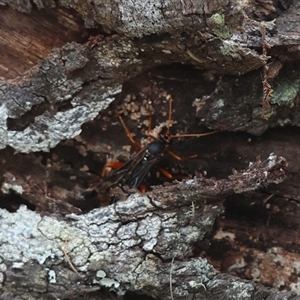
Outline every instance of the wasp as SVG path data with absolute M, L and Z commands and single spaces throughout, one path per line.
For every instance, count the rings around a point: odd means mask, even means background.
M 159 133 L 158 138 L 151 134 L 151 114 L 147 136 L 153 140 L 144 147 L 142 147 L 139 143 L 135 141 L 132 134 L 125 123 L 119 112 L 116 113 L 122 126 L 131 142 L 138 151 L 127 161 L 118 168 L 110 175 L 104 178 L 100 183 L 97 188 L 98 191 L 103 191 L 118 186 L 127 186 L 130 188 L 137 188 L 144 192 L 144 188 L 142 185 L 147 175 L 151 169 L 162 157 L 166 152 L 177 160 L 182 161 L 186 159 L 198 157 L 194 155 L 186 157 L 180 157 L 168 149 L 172 139 L 176 138 L 191 137 L 200 137 L 210 135 L 216 133 L 215 131 L 198 134 L 184 134 L 170 135 L 170 129 L 172 125 L 172 98 L 168 96 L 169 102 L 168 120 L 166 124 L 166 134 Z M 169 179 L 174 179 L 173 175 L 166 170 L 159 167 L 159 171 Z M 113 163 L 106 163 L 106 167 L 112 167 L 120 165 L 120 163 Z

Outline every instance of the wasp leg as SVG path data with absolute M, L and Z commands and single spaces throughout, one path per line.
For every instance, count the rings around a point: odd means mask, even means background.
M 141 184 L 139 188 L 138 188 L 141 193 L 146 193 L 147 191 L 147 185 L 145 184 Z
M 197 156 L 197 154 L 185 157 L 182 157 L 176 154 L 168 149 L 166 149 L 166 150 L 170 156 L 171 156 L 175 159 L 179 161 L 181 161 L 189 159 L 196 158 Z
M 159 172 L 165 176 L 167 178 L 171 180 L 175 180 L 175 179 L 179 180 L 191 178 L 190 176 L 182 175 L 174 175 L 170 173 L 170 172 L 165 169 L 161 168 L 159 168 Z
M 159 168 L 159 170 L 166 178 L 171 179 L 175 179 L 173 175 L 169 172 L 166 170 L 162 168 Z
M 104 166 L 101 173 L 101 178 L 107 177 L 106 176 L 107 174 L 107 170 L 108 168 L 113 169 L 117 169 L 123 165 L 123 163 L 115 161 L 116 162 L 107 162 Z
M 141 145 L 136 141 L 134 139 L 132 134 L 128 128 L 127 127 L 123 119 L 120 114 L 116 111 L 116 113 L 118 117 L 120 122 L 124 129 L 127 136 L 130 140 L 134 147 L 138 149 L 141 149 Z
M 150 114 L 149 117 L 149 124 L 147 132 L 147 137 L 148 137 L 154 140 L 158 140 L 159 139 L 150 133 L 152 130 L 152 114 Z

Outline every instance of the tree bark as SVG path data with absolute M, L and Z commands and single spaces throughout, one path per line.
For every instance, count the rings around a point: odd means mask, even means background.
M 271 183 L 280 183 L 284 179 L 286 163 L 284 158 L 271 155 L 265 162 L 256 161 L 247 169 L 224 180 L 197 178 L 155 189 L 145 195 L 133 194 L 127 199 L 101 209 L 94 210 L 84 215 L 73 214 L 68 216 L 63 220 L 47 216 L 42 216 L 21 206 L 15 214 L 1 210 L 1 226 L 2 230 L 0 254 L 2 258 L 3 299 L 15 299 L 26 291 L 32 298 L 37 298 L 42 292 L 48 298 L 70 298 L 105 287 L 121 295 L 128 291 L 136 291 L 162 299 L 174 299 L 215 299 L 223 290 L 225 284 L 228 294 L 225 299 L 232 299 L 232 294 L 249 300 L 254 294 L 276 297 L 283 294 L 263 289 L 256 289 L 252 283 L 221 275 L 204 259 L 197 257 L 187 259 L 192 253 L 194 243 L 203 239 L 205 235 L 211 231 L 216 218 L 223 210 L 221 198 L 227 195 L 249 191 Z M 30 287 L 34 292 L 29 292 Z
M 146 1 L 87 1 L 56 1 L 2 1 L 0 27 L 1 46 L 4 50 L 1 56 L 0 85 L 1 208 L 0 256 L 2 292 L 1 299 L 46 299 L 109 298 L 113 295 L 99 290 L 104 287 L 125 299 L 140 294 L 158 299 L 299 299 L 298 241 L 299 181 L 298 147 L 300 142 L 298 129 L 285 126 L 299 126 L 299 18 L 300 4 L 296 1 Z M 171 93 L 173 100 L 173 127 L 180 132 L 199 132 L 201 125 L 220 132 L 202 140 L 177 141 L 173 143 L 174 151 L 186 156 L 197 154 L 198 158 L 186 162 L 183 172 L 188 175 L 197 173 L 195 179 L 154 187 L 143 196 L 124 187 L 112 189 L 111 194 L 95 195 L 95 174 L 100 174 L 108 154 L 123 159 L 129 156 L 128 151 L 117 150 L 128 144 L 120 135 L 122 129 L 113 111 L 122 111 L 125 122 L 132 130 L 146 125 L 148 110 L 153 110 L 158 125 L 166 121 L 167 103 Z M 174 162 L 162 161 L 162 167 L 175 169 Z M 112 196 L 126 200 L 108 206 Z M 158 182 L 152 175 L 149 181 L 151 185 Z M 256 282 L 275 289 L 258 286 Z

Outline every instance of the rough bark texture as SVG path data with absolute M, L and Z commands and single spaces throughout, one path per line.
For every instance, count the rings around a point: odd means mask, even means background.
M 224 283 L 231 294 L 225 299 L 232 299 L 232 293 L 239 299 L 250 299 L 255 293 L 275 296 L 277 292 L 255 291 L 253 284 L 220 275 L 204 258 L 186 258 L 193 253 L 193 245 L 211 231 L 216 218 L 223 210 L 221 199 L 227 195 L 249 191 L 271 183 L 279 183 L 284 179 L 286 163 L 284 158 L 271 155 L 265 162 L 256 161 L 246 170 L 231 176 L 226 180 L 218 180 L 198 178 L 156 189 L 143 196 L 134 193 L 125 201 L 121 201 L 100 210 L 96 209 L 84 215 L 69 214 L 64 221 L 48 216 L 42 217 L 38 214 L 27 209 L 23 206 L 14 214 L 1 210 L 1 226 L 2 230 L 0 254 L 2 258 L 3 299 L 13 299 L 24 293 L 24 281 L 27 288 L 32 287 L 35 291 L 29 294 L 36 299 L 41 292 L 47 293 L 47 297 L 57 297 L 64 298 L 73 297 L 80 291 L 92 291 L 96 289 L 88 286 L 107 287 L 121 295 L 128 291 L 138 291 L 156 298 L 171 299 L 171 291 L 175 299 L 214 299 L 224 288 Z M 234 282 L 231 287 L 227 285 L 230 280 Z M 64 263 L 71 262 L 69 266 Z M 172 286 L 170 291 L 170 281 Z
M 262 1 L 117 1 L 1 1 L 0 24 L 0 119 L 1 205 L 0 262 L 1 299 L 112 299 L 132 299 L 141 295 L 158 299 L 298 299 L 300 294 L 299 243 L 299 150 L 300 145 L 299 126 L 300 31 L 299 20 L 300 4 L 298 0 Z M 149 121 L 149 115 L 152 111 L 155 125 L 166 125 L 170 95 L 173 99 L 172 131 L 182 133 L 201 132 L 203 126 L 219 132 L 203 139 L 174 140 L 170 149 L 183 156 L 198 154 L 197 158 L 176 164 L 166 157 L 152 173 L 163 167 L 180 177 L 197 177 L 181 183 L 172 183 L 157 187 L 142 195 L 123 187 L 113 189 L 110 193 L 95 191 L 95 183 L 108 157 L 124 161 L 129 157 L 126 136 L 114 112 L 121 111 L 125 123 L 139 140 Z M 146 180 L 150 186 L 168 181 L 153 174 Z M 107 205 L 111 199 L 125 199 L 113 205 Z

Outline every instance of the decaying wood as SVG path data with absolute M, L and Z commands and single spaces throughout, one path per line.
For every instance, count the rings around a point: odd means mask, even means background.
M 271 153 L 266 161 L 258 160 L 250 165 L 248 169 L 237 173 L 223 180 L 196 178 L 169 185 L 164 188 L 159 187 L 144 195 L 132 194 L 128 199 L 101 209 L 96 209 L 85 215 L 70 214 L 64 221 L 48 216 L 43 217 L 22 205 L 16 213 L 10 213 L 1 209 L 1 245 L 0 249 L 2 277 L 2 299 L 14 299 L 31 286 L 35 288 L 33 292 L 26 291 L 30 297 L 37 298 L 42 291 L 46 298 L 57 297 L 66 298 L 107 287 L 121 295 L 127 291 L 136 291 L 163 299 L 171 299 L 168 280 L 171 267 L 170 261 L 174 258 L 172 265 L 172 277 L 173 299 L 192 299 L 197 296 L 206 299 L 214 299 L 224 288 L 225 281 L 230 294 L 248 299 L 256 294 L 266 297 L 279 297 L 280 293 L 263 289 L 256 289 L 252 283 L 234 279 L 234 285 L 227 285 L 234 278 L 220 274 L 203 258 L 182 259 L 192 254 L 194 243 L 202 239 L 211 232 L 216 218 L 223 210 L 222 199 L 226 195 L 248 191 L 273 183 L 279 184 L 285 177 L 286 160 Z
M 0 118 L 1 206 L 0 263 L 1 299 L 46 298 L 97 299 L 124 298 L 99 291 L 101 287 L 117 291 L 119 295 L 130 292 L 166 299 L 209 299 L 298 299 L 300 294 L 298 229 L 299 225 L 299 173 L 298 150 L 300 143 L 298 129 L 277 129 L 287 125 L 299 126 L 299 30 L 300 3 L 296 0 L 266 1 L 156 1 L 74 1 L 70 0 L 20 1 L 3 0 L 1 6 L 0 29 Z M 163 121 L 165 95 L 170 93 L 174 99 L 174 124 L 180 132 L 198 132 L 200 124 L 221 132 L 205 141 L 189 141 L 174 143 L 175 150 L 189 150 L 199 158 L 187 163 L 186 174 L 209 174 L 180 183 L 160 186 L 141 196 L 132 191 L 127 200 L 80 215 L 84 211 L 105 204 L 96 202 L 87 204 L 95 177 L 90 174 L 99 174 L 108 154 L 119 158 L 122 146 L 129 144 L 122 137 L 113 113 L 113 109 L 121 109 L 133 129 L 145 125 L 143 111 L 153 104 L 159 123 Z M 233 168 L 240 170 L 259 155 L 264 158 L 270 155 L 268 161 L 257 161 L 244 172 L 235 171 L 226 181 Z M 278 186 L 268 183 L 280 183 L 284 177 L 286 164 L 284 156 L 289 163 L 286 182 Z M 114 189 L 115 195 L 128 198 L 122 189 Z M 269 290 L 255 282 L 278 289 Z M 192 120 L 195 110 L 199 121 Z M 268 129 L 276 128 L 259 138 Z M 247 132 L 256 136 L 235 132 Z
M 161 12 L 155 1 L 148 2 L 147 6 L 136 4 L 132 7 L 130 2 L 117 6 L 101 5 L 102 1 L 93 2 L 93 8 L 87 4 L 79 7 L 71 1 L 61 1 L 62 6 L 73 7 L 85 16 L 87 24 L 91 25 L 97 22 L 110 31 L 122 32 L 125 36 L 113 35 L 89 41 L 84 44 L 71 43 L 56 50 L 30 72 L 15 79 L 10 83 L 4 82 L 1 86 L 2 100 L 1 110 L 2 148 L 8 145 L 21 152 L 40 151 L 47 151 L 64 139 L 74 137 L 80 133 L 82 124 L 92 119 L 113 100 L 115 95 L 120 92 L 122 83 L 126 80 L 135 76 L 143 71 L 156 66 L 176 62 L 194 65 L 203 69 L 212 71 L 217 74 L 244 74 L 261 67 L 266 63 L 265 56 L 258 53 L 255 48 L 261 48 L 261 36 L 257 33 L 261 27 L 260 22 L 248 18 L 244 13 L 244 8 L 238 1 L 229 11 L 219 12 L 220 2 L 187 5 L 178 0 L 178 9 L 174 2 L 165 3 Z M 276 28 L 274 22 L 266 22 L 266 40 L 271 48 L 269 55 L 274 52 L 274 61 L 279 60 L 284 62 L 293 61 L 298 55 L 293 45 L 297 44 L 297 33 L 290 30 L 295 29 L 295 23 L 291 22 L 288 30 L 286 26 Z M 13 123 L 10 129 L 7 125 L 8 119 L 17 119 L 29 111 L 36 117 L 34 121 L 30 117 Z M 169 36 L 153 41 L 140 37 L 152 34 L 164 35 L 167 31 Z M 258 116 L 259 112 L 253 117 L 261 126 L 268 127 L 265 116 Z M 31 11 L 31 4 L 26 0 L 23 6 L 18 7 L 22 11 Z M 253 96 L 261 92 L 262 84 L 258 83 L 251 92 Z M 295 3 L 289 7 L 291 16 L 299 3 Z M 223 119 L 218 117 L 219 123 L 213 125 L 219 129 Z M 249 122 L 249 115 L 244 115 L 243 123 Z M 280 103 L 274 100 L 274 104 L 285 107 L 287 103 Z M 252 103 L 251 107 L 255 112 L 257 103 Z M 210 108 L 221 107 L 215 105 L 212 100 Z M 278 93 L 283 93 L 282 87 L 278 87 Z M 225 129 L 237 129 L 227 125 Z M 242 102 L 243 108 L 249 105 Z M 143 13 L 138 9 L 143 6 Z M 282 35 L 286 36 L 283 43 Z M 140 39 L 132 40 L 133 36 Z M 45 3 L 41 7 L 50 5 Z M 281 25 L 281 18 L 277 21 Z M 285 49 L 278 49 L 284 45 Z M 274 33 L 277 29 L 279 34 Z M 18 127 L 12 126 L 17 123 Z M 286 56 L 288 50 L 290 55 Z

